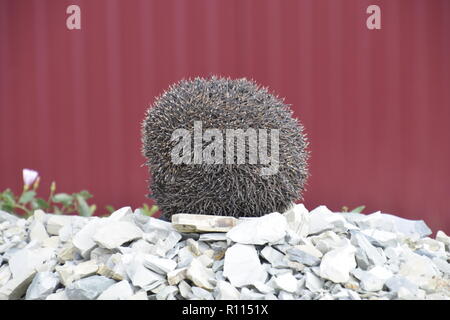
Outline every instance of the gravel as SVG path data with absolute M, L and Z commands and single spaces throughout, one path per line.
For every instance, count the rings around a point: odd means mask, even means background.
M 198 300 L 227 299 L 305 300 L 450 299 L 450 237 L 440 230 L 434 239 L 430 237 L 431 231 L 423 221 L 415 221 L 380 212 L 369 214 L 330 211 L 326 206 L 320 206 L 309 212 L 301 203 L 284 213 L 273 213 L 257 218 L 245 218 L 230 220 L 225 218 L 183 214 L 173 216 L 173 223 L 142 215 L 140 211 L 125 207 L 104 218 L 55 215 L 38 210 L 27 220 L 0 211 L 0 299 L 55 300 L 155 300 L 193 299 Z

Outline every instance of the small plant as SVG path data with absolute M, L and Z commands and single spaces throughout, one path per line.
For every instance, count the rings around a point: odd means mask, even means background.
M 349 212 L 349 208 L 347 206 L 343 206 L 341 210 L 342 212 L 346 212 L 361 213 L 365 208 L 365 206 L 363 205 L 361 206 L 359 206 L 350 211 Z
M 35 210 L 41 209 L 46 212 L 50 212 L 56 214 L 77 214 L 83 216 L 92 216 L 98 207 L 94 204 L 89 205 L 87 201 L 94 196 L 85 190 L 75 193 L 70 194 L 66 193 L 56 193 L 56 182 L 51 182 L 49 198 L 45 199 L 37 196 L 37 191 L 39 187 L 40 179 L 38 171 L 28 169 L 23 169 L 23 177 L 24 185 L 21 195 L 15 195 L 13 191 L 9 188 L 0 193 L 0 210 L 8 212 L 20 216 L 28 217 L 32 215 Z M 141 213 L 151 216 L 159 210 L 156 205 L 150 207 L 145 203 L 141 209 Z M 111 206 L 106 206 L 106 209 L 110 214 L 116 210 Z

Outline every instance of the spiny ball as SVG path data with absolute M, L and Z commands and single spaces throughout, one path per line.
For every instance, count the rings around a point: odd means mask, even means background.
M 292 114 L 292 110 L 279 98 L 269 93 L 268 90 L 244 78 L 235 80 L 227 78 L 210 77 L 206 79 L 183 80 L 173 85 L 157 99 L 147 111 L 145 119 L 142 124 L 142 151 L 151 174 L 150 183 L 151 194 L 162 211 L 163 215 L 169 218 L 176 213 L 204 214 L 243 217 L 259 216 L 273 212 L 283 212 L 291 207 L 293 202 L 300 199 L 308 176 L 308 143 L 301 124 Z M 223 140 L 218 136 L 205 142 L 205 135 L 199 139 L 203 144 L 200 151 L 207 149 L 208 143 L 226 141 L 225 137 L 228 129 L 243 129 L 246 133 L 251 127 L 256 133 L 266 130 L 267 136 L 267 154 L 271 156 L 276 154 L 275 143 L 278 147 L 278 156 L 271 158 L 278 168 L 273 174 L 261 174 L 261 169 L 270 166 L 266 163 L 250 161 L 250 138 L 245 139 L 245 163 L 237 161 L 238 139 L 229 140 L 236 153 L 227 158 L 228 148 L 216 149 L 210 154 L 223 156 L 223 162 L 211 163 L 200 162 L 194 159 L 195 138 L 185 147 L 192 152 L 184 157 L 185 162 L 177 163 L 173 161 L 173 151 L 180 139 L 174 140 L 173 135 L 177 129 L 188 130 L 183 132 L 193 132 L 197 123 L 201 123 L 202 133 L 209 129 L 217 129 L 224 134 Z M 274 131 L 278 131 L 278 140 L 271 140 Z M 262 136 L 258 136 L 258 142 L 263 141 Z M 261 154 L 256 158 L 260 160 Z M 231 163 L 226 159 L 235 161 Z

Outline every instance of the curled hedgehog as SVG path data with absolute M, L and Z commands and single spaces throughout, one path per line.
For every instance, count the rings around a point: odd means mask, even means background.
M 212 77 L 183 80 L 173 85 L 155 100 L 154 104 L 147 110 L 142 126 L 142 151 L 151 175 L 150 188 L 152 195 L 164 216 L 168 218 L 177 213 L 203 214 L 242 217 L 254 217 L 273 212 L 284 212 L 296 201 L 301 199 L 308 176 L 308 143 L 302 124 L 292 116 L 292 110 L 279 98 L 269 93 L 268 90 L 247 79 L 235 79 Z M 273 132 L 277 131 L 278 139 L 268 139 L 266 149 L 270 151 L 272 164 L 276 163 L 276 170 L 269 174 L 262 174 L 262 170 L 267 170 L 267 161 L 262 163 L 262 153 L 259 149 L 256 158 L 252 158 L 251 138 L 249 132 Z M 202 133 L 213 128 L 218 135 L 214 137 L 204 135 L 191 137 L 188 133 L 200 129 Z M 212 159 L 225 159 L 233 161 L 198 161 L 207 150 L 212 150 Z M 248 135 L 242 139 L 229 139 L 229 132 L 240 130 Z M 194 152 L 182 155 L 179 161 L 174 161 L 174 154 L 187 150 L 200 151 L 200 158 Z M 225 141 L 220 132 L 226 133 L 226 148 L 210 148 Z M 238 152 L 227 154 L 229 150 L 244 151 L 244 156 L 240 160 Z M 174 132 L 183 132 L 174 139 Z M 203 143 L 199 148 L 195 143 L 199 141 Z M 257 143 L 264 140 L 258 135 Z

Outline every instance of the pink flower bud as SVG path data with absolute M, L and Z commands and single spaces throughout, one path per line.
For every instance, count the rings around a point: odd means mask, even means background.
M 24 185 L 28 187 L 29 186 L 33 184 L 37 178 L 38 178 L 39 174 L 37 171 L 29 169 L 23 169 L 23 177 Z

